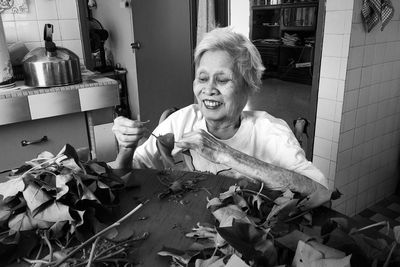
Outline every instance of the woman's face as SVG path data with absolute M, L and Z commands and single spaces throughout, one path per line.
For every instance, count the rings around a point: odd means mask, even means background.
M 198 66 L 196 70 L 196 76 L 194 82 L 193 90 L 198 102 L 201 111 L 207 122 L 212 123 L 219 123 L 223 125 L 237 124 L 241 113 L 247 102 L 248 98 L 247 90 L 245 89 L 243 79 L 235 76 L 233 60 L 226 51 L 218 50 L 205 52 L 201 58 Z

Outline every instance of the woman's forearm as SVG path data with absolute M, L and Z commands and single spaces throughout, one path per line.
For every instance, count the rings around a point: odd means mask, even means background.
M 320 189 L 326 190 L 326 188 L 317 182 L 307 177 L 292 171 L 267 163 L 243 153 L 233 149 L 231 149 L 224 158 L 225 160 L 223 164 L 250 178 L 257 180 L 264 183 L 269 189 L 284 191 L 287 189 L 298 192 L 303 195 L 307 195 Z

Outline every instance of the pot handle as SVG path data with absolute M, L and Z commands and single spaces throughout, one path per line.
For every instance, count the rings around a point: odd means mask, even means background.
M 46 51 L 51 53 L 56 51 L 56 46 L 54 42 L 52 41 L 52 37 L 53 31 L 54 29 L 52 24 L 45 24 L 44 29 L 44 35 L 45 47 Z
M 44 27 L 44 41 L 48 41 L 52 42 L 52 36 L 54 29 L 52 24 L 45 24 Z

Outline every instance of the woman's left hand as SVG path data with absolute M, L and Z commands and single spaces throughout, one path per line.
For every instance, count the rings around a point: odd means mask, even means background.
M 198 130 L 183 134 L 181 139 L 176 142 L 176 146 L 183 149 L 183 150 L 190 149 L 195 151 L 208 160 L 219 164 L 223 164 L 227 162 L 228 157 L 229 146 L 217 140 L 209 134 L 203 130 Z

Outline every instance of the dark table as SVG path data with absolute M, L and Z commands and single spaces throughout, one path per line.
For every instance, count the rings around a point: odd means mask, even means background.
M 185 233 L 189 232 L 198 222 L 205 222 L 214 223 L 215 220 L 211 213 L 206 209 L 207 197 L 211 198 L 228 189 L 230 185 L 237 183 L 239 181 L 227 177 L 211 175 L 207 174 L 165 171 L 153 170 L 148 169 L 144 170 L 133 170 L 130 175 L 127 190 L 120 194 L 120 208 L 117 213 L 122 216 L 131 210 L 141 202 L 148 200 L 146 204 L 119 227 L 118 231 L 122 235 L 129 235 L 133 230 L 137 236 L 145 232 L 150 234 L 147 240 L 141 242 L 134 254 L 135 260 L 142 266 L 170 266 L 170 258 L 158 256 L 157 253 L 165 246 L 185 250 L 189 245 L 193 243 L 193 239 L 185 237 Z M 180 199 L 169 198 L 159 199 L 159 194 L 166 191 L 166 179 L 174 180 L 177 179 L 191 179 L 196 177 L 200 180 L 196 186 L 198 190 L 184 194 Z M 148 219 L 141 220 L 144 217 Z
M 207 198 L 212 198 L 227 190 L 229 186 L 239 182 L 238 180 L 222 176 L 200 173 L 169 172 L 161 175 L 159 170 L 134 170 L 130 175 L 128 189 L 121 194 L 121 205 L 117 215 L 120 217 L 127 213 L 144 200 L 149 200 L 138 212 L 133 215 L 120 227 L 119 231 L 121 235 L 128 235 L 133 232 L 138 236 L 145 232 L 149 232 L 149 238 L 139 244 L 134 254 L 135 261 L 141 266 L 170 266 L 170 258 L 158 256 L 157 253 L 165 246 L 183 250 L 187 249 L 195 240 L 185 237 L 185 233 L 189 232 L 199 222 L 215 223 L 215 219 L 206 207 Z M 174 179 L 190 179 L 197 176 L 202 179 L 196 186 L 201 189 L 196 192 L 190 192 L 186 194 L 179 200 L 159 199 L 158 195 L 167 188 L 162 184 L 163 178 Z M 337 212 L 327 208 L 321 207 L 313 218 L 314 223 L 322 225 L 328 218 L 335 217 L 346 217 Z M 258 186 L 254 184 L 246 185 L 252 187 L 258 191 Z M 144 220 L 139 220 L 144 217 L 148 218 Z

